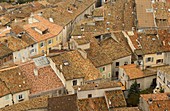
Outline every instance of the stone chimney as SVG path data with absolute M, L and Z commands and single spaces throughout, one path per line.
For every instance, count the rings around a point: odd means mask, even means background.
M 37 76 L 38 76 L 38 68 L 35 68 L 34 71 L 34 75 Z

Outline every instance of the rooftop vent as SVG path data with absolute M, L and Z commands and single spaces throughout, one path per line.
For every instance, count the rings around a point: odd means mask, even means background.
M 53 23 L 54 22 L 53 18 L 49 18 L 49 21 Z
M 157 38 L 152 38 L 153 41 L 157 40 L 155 39 Z
M 21 85 L 18 86 L 21 88 Z
M 69 64 L 69 62 L 67 61 L 63 61 L 64 66 L 68 66 Z
M 149 97 L 148 102 L 150 105 L 153 101 L 153 99 L 151 98 L 150 99 Z

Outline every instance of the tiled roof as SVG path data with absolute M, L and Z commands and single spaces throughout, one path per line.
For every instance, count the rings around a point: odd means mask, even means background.
M 38 42 L 51 38 L 56 36 L 62 31 L 62 27 L 53 23 L 52 23 L 46 19 L 40 16 L 36 15 L 33 17 L 39 21 L 39 22 L 34 23 L 30 24 L 24 25 L 24 28 L 29 35 L 31 36 Z M 44 34 L 41 34 L 34 30 L 36 29 L 33 28 L 36 28 L 40 30 L 44 31 L 44 29 L 45 29 L 49 30 Z
M 138 107 L 124 107 L 122 108 L 114 108 L 113 111 L 140 111 Z M 112 111 L 112 110 L 111 109 L 111 111 Z
M 27 78 L 25 77 L 24 76 L 20 69 L 16 66 L 9 68 L 0 70 L 0 79 L 5 82 L 5 83 L 7 87 L 10 91 L 10 93 L 14 94 L 20 92 L 25 91 L 30 89 L 29 86 L 28 81 L 27 83 Z
M 170 33 L 166 30 L 159 30 L 158 33 L 160 39 L 163 45 L 164 50 L 166 51 L 170 51 Z
M 77 100 L 77 96 L 75 93 L 74 95 L 70 95 L 58 97 L 49 98 L 48 111 L 78 111 Z
M 66 80 L 69 80 L 79 78 L 83 78 L 86 80 L 84 81 L 99 79 L 97 78 L 101 78 L 100 72 L 96 69 L 89 59 L 84 59 L 77 50 L 75 51 L 71 51 L 59 54 L 60 55 L 52 56 L 51 58 L 56 65 L 56 66 L 63 74 Z M 65 61 L 68 65 L 64 65 Z M 61 66 L 62 64 L 62 68 L 61 70 Z
M 75 43 L 79 43 L 77 44 L 80 45 L 86 44 L 91 42 L 89 41 L 83 37 L 81 38 L 77 38 L 73 39 L 77 42 Z
M 108 111 L 107 105 L 104 97 L 100 97 L 98 98 L 94 98 L 82 99 L 78 100 L 78 103 L 79 111 Z
M 120 39 L 120 36 L 118 36 L 116 34 L 116 38 L 121 41 L 119 42 L 115 41 L 113 38 L 109 38 L 100 42 L 99 44 L 97 43 L 91 42 L 90 45 L 90 49 L 87 49 L 88 57 L 96 67 L 102 66 L 108 64 L 112 63 L 113 60 L 114 62 L 114 60 L 129 56 L 131 55 L 131 50 L 130 52 L 129 47 L 125 47 L 124 45 L 125 45 L 121 37 Z M 118 35 L 120 34 L 121 35 L 122 33 L 118 33 Z
M 136 31 L 133 36 L 130 36 L 130 38 L 132 42 L 132 43 L 136 49 L 141 49 L 143 54 L 151 54 L 164 51 L 163 45 L 162 44 L 158 37 L 154 35 L 137 34 L 136 35 Z
M 68 0 L 66 1 L 60 2 L 56 4 L 55 3 L 56 7 L 53 8 L 49 7 L 51 8 L 42 9 L 44 10 L 40 10 L 36 13 L 43 12 L 43 17 L 47 18 L 48 20 L 50 17 L 54 19 L 54 23 L 58 24 L 62 26 L 63 26 L 67 25 L 70 21 L 74 20 L 77 16 L 87 9 L 88 7 L 94 3 L 95 3 L 95 0 L 88 0 L 78 1 L 72 0 Z M 68 7 L 71 11 L 72 9 L 72 12 L 68 12 Z
M 18 33 L 24 32 L 24 30 L 21 26 L 17 25 L 12 25 L 11 28 L 12 32 L 16 33 L 14 34 L 20 34 Z
M 50 66 L 49 65 L 41 67 L 36 67 L 34 63 L 33 62 L 30 62 L 26 63 L 20 66 L 20 69 L 25 77 L 27 77 L 27 81 L 30 83 L 30 88 L 31 86 L 30 92 L 32 95 L 51 90 L 54 90 L 58 88 L 62 88 L 63 86 L 62 82 L 61 81 L 57 76 Z M 38 75 L 35 75 L 34 73 L 34 69 L 37 69 L 38 71 Z
M 126 73 L 129 77 L 131 79 L 143 78 L 144 77 L 151 76 L 155 75 L 156 77 L 156 71 L 147 70 L 147 69 L 143 71 L 138 67 L 137 66 L 136 64 L 128 64 L 130 65 L 120 66 L 120 68 L 123 68 Z
M 153 8 L 156 10 L 155 14 L 155 18 L 158 19 L 168 19 L 168 9 L 169 7 L 170 9 L 170 4 L 168 8 L 168 4 L 169 3 L 163 2 L 156 2 L 153 4 Z
M 142 27 L 140 28 L 145 27 L 156 27 L 154 23 L 154 19 L 153 12 L 146 12 L 148 9 L 148 11 L 152 10 L 151 3 L 151 1 L 149 0 L 144 0 L 146 1 L 140 0 L 135 0 L 136 4 L 136 10 L 137 14 L 138 26 L 139 28 Z
M 104 11 L 103 7 L 99 7 L 101 8 L 96 8 L 93 12 L 93 16 L 96 17 L 104 17 Z
M 163 66 L 165 67 L 160 67 L 156 69 L 159 70 L 165 73 L 170 75 L 170 66 Z
M 3 82 L 0 78 L 0 97 L 4 96 L 8 94 L 10 94 L 10 92 L 5 83 L 6 82 Z
M 92 83 L 86 84 L 79 86 L 74 87 L 75 89 L 79 88 L 79 91 L 94 90 L 97 89 L 102 89 L 113 88 L 120 87 L 120 85 L 116 82 L 110 81 L 112 82 L 95 83 Z
M 169 100 L 169 98 L 167 94 L 169 93 L 158 93 L 156 94 L 143 94 L 139 95 L 146 101 L 149 101 L 147 100 L 152 99 L 153 101 L 164 100 Z
M 29 45 L 30 44 L 25 43 L 28 41 L 23 41 L 22 39 L 10 36 L 11 37 L 7 37 L 5 40 L 1 40 L 1 42 L 8 45 L 8 48 L 12 50 L 12 51 L 16 51 L 22 49 L 23 49 Z M 25 38 L 24 35 L 23 38 Z M 27 37 L 27 39 L 28 39 L 28 38 Z
M 153 103 L 149 105 L 149 111 L 169 111 L 170 109 L 170 100 L 160 100 L 156 101 L 153 101 Z
M 135 14 L 134 8 L 133 8 L 135 4 L 134 0 L 130 0 L 129 2 L 125 3 L 124 16 L 124 30 L 131 31 L 132 29 L 133 26 L 134 28 L 134 23 L 135 19 L 134 12 Z
M 126 99 L 125 101 L 124 95 L 122 91 L 123 90 L 114 90 L 110 91 L 106 91 L 105 94 L 106 102 L 107 102 L 109 106 L 107 107 L 111 108 L 126 107 L 127 103 L 126 105 Z
M 22 102 L 12 105 L 11 106 L 5 107 L 1 109 L 0 110 L 1 111 L 23 111 L 34 110 L 43 109 L 47 109 L 48 105 L 48 96 L 41 96 L 43 97 L 39 97 L 35 98 Z
M 8 56 L 8 55 L 12 54 L 12 50 L 11 50 L 5 45 L 1 43 L 0 44 L 0 59 L 4 57 L 4 56 Z

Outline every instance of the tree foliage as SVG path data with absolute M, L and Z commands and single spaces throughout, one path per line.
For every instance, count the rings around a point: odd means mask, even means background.
M 137 82 L 135 81 L 131 86 L 128 92 L 128 97 L 127 102 L 129 106 L 137 106 L 139 102 L 140 92 Z

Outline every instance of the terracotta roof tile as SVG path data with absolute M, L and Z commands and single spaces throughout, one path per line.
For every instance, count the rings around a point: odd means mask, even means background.
M 169 93 L 158 93 L 156 94 L 141 94 L 140 96 L 146 101 L 148 101 L 150 98 L 154 101 L 165 100 L 169 100 L 169 98 L 167 94 Z
M 129 77 L 131 79 L 135 79 L 149 76 L 155 75 L 155 77 L 157 73 L 155 72 L 157 71 L 145 70 L 143 71 L 139 68 L 138 68 L 136 64 L 128 64 L 130 65 L 120 66 L 120 68 L 123 68 L 126 73 Z
M 123 42 L 122 40 L 122 42 L 118 42 L 111 38 L 107 38 L 109 39 L 104 40 L 100 43 L 99 44 L 97 43 L 91 42 L 90 45 L 90 49 L 87 49 L 88 57 L 96 67 L 102 66 L 108 64 L 112 63 L 112 61 L 128 56 L 132 55 L 131 54 L 131 50 L 130 52 L 129 47 L 124 47 L 126 46 Z M 122 39 L 118 37 L 120 36 L 116 36 L 117 38 L 121 40 Z
M 158 101 L 153 101 L 153 103 L 149 105 L 149 110 L 152 111 L 169 111 L 170 109 L 170 100 L 160 100 Z
M 58 24 L 62 26 L 63 26 L 67 25 L 70 21 L 74 20 L 77 16 L 87 9 L 88 7 L 94 3 L 96 2 L 93 0 L 84 0 L 80 2 L 79 1 L 71 0 L 66 0 L 68 1 L 63 1 L 55 4 L 56 7 L 52 8 L 50 8 L 52 7 L 48 8 L 41 10 L 40 10 L 36 13 L 43 12 L 43 17 L 47 18 L 46 19 L 50 18 L 50 17 L 54 19 L 54 23 Z M 72 9 L 72 12 L 68 12 L 68 7 L 71 11 Z M 56 12 L 58 13 L 53 13 Z
M 68 80 L 78 78 L 84 78 L 85 80 L 85 81 L 98 79 L 101 78 L 100 72 L 96 69 L 89 59 L 84 59 L 77 50 L 75 51 L 71 51 L 59 54 L 60 55 L 52 56 L 51 58 L 56 65 L 56 66 L 63 74 L 66 80 Z M 69 65 L 64 65 L 64 62 L 67 62 L 68 64 Z M 62 69 L 59 68 L 61 68 L 60 65 L 62 65 Z
M 74 95 L 70 95 L 58 97 L 49 98 L 49 99 L 48 102 L 49 100 L 48 109 L 50 111 L 78 111 L 77 100 L 77 95 L 76 94 Z
M 138 26 L 139 28 L 142 27 L 140 28 L 145 27 L 156 27 L 154 23 L 154 17 L 152 12 L 146 12 L 147 10 L 151 10 L 152 9 L 151 5 L 151 1 L 149 0 L 144 0 L 146 1 L 140 0 L 135 0 L 136 4 L 136 9 L 138 22 Z
M 105 94 L 106 102 L 107 102 L 109 106 L 107 107 L 111 108 L 126 107 L 127 103 L 126 105 L 126 99 L 125 101 L 124 95 L 122 91 L 123 90 L 115 90 L 111 91 L 106 91 Z
M 34 110 L 43 109 L 47 109 L 48 105 L 48 96 L 41 96 L 43 97 L 39 97 L 32 99 L 22 102 L 12 105 L 11 106 L 5 107 L 1 109 L 0 110 L 1 111 L 21 111 Z
M 82 99 L 78 100 L 78 103 L 79 111 L 108 111 L 107 105 L 104 97 L 100 97 L 98 98 L 94 98 Z
M 20 70 L 21 70 L 25 77 L 27 77 L 27 80 L 30 84 L 30 88 L 31 88 L 30 92 L 33 96 L 33 94 L 37 94 L 45 91 L 53 90 L 58 88 L 62 88 L 63 86 L 63 85 L 61 81 L 57 76 L 50 66 L 49 65 L 41 67 L 39 67 L 37 68 L 33 62 L 27 63 L 20 66 Z M 38 70 L 38 74 L 37 77 L 34 73 L 34 69 L 37 69 Z
M 7 47 L 7 46 L 1 43 L 0 44 L 0 59 L 4 57 L 4 56 L 8 56 L 8 55 L 12 54 L 12 50 Z
M 121 108 L 114 108 L 113 111 L 139 111 L 141 110 L 137 107 L 125 107 Z M 111 109 L 111 111 L 112 111 L 112 110 Z
M 112 82 L 95 83 L 92 83 L 86 84 L 79 86 L 73 87 L 76 89 L 80 88 L 79 89 L 79 91 L 93 90 L 96 89 L 104 89 L 111 88 L 122 87 L 116 82 L 110 81 Z
M 30 89 L 29 84 L 27 81 L 27 78 L 25 77 L 24 76 L 20 69 L 16 66 L 13 67 L 9 68 L 8 68 L 1 70 L 0 71 L 0 79 L 6 83 L 6 85 L 12 94 L 14 94 L 20 92 L 25 91 Z
M 34 23 L 25 25 L 24 24 L 24 28 L 29 35 L 31 36 L 38 42 L 51 38 L 56 36 L 62 31 L 62 27 L 53 23 L 50 22 L 44 18 L 37 15 L 36 15 L 33 17 L 39 21 L 39 22 Z M 35 32 L 35 28 L 36 28 L 42 31 L 47 30 L 45 34 L 41 34 L 36 31 Z

